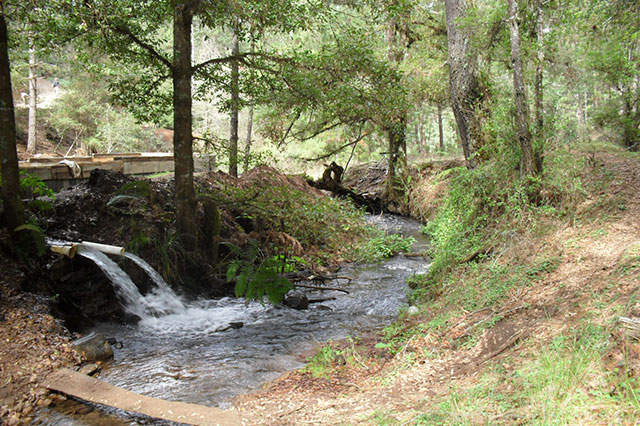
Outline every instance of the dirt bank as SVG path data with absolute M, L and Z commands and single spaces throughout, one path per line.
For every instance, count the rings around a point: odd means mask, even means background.
M 374 352 L 376 347 L 385 348 L 390 344 L 382 335 L 376 340 L 361 343 L 359 348 L 345 342 L 333 349 L 327 377 L 316 378 L 306 371 L 291 372 L 257 393 L 237 399 L 235 408 L 244 416 L 246 425 L 340 425 L 537 424 L 543 421 L 537 401 L 547 397 L 547 407 L 559 404 L 561 411 L 546 411 L 554 419 L 566 416 L 566 424 L 634 424 L 638 416 L 633 404 L 625 402 L 625 390 L 640 374 L 640 345 L 634 340 L 629 340 L 616 321 L 618 315 L 633 315 L 640 279 L 640 158 L 625 153 L 596 153 L 591 166 L 583 171 L 582 180 L 587 193 L 574 215 L 560 220 L 549 217 L 538 231 L 517 235 L 489 261 L 512 269 L 535 258 L 550 260 L 527 272 L 530 282 L 525 286 L 514 286 L 498 305 L 446 316 L 438 308 L 445 302 L 423 305 L 417 316 L 404 316 L 392 332 L 394 336 L 411 336 L 384 358 Z M 588 362 L 583 378 L 558 395 L 546 388 L 536 395 L 531 389 L 538 385 L 531 382 L 542 358 L 566 362 L 584 353 L 587 349 L 570 350 L 585 339 L 595 339 L 593 330 L 602 330 L 604 349 Z M 484 270 L 484 265 L 461 268 L 456 280 L 471 281 Z M 559 366 L 548 380 L 563 373 Z M 577 410 L 571 401 L 583 401 Z M 572 380 L 560 379 L 562 387 Z

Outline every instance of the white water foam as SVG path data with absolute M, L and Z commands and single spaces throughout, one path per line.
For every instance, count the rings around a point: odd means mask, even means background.
M 103 253 L 97 250 L 81 245 L 78 250 L 78 254 L 93 261 L 101 269 L 114 285 L 118 295 L 124 300 L 124 307 L 126 311 L 139 317 L 144 321 L 149 321 L 156 317 L 186 313 L 187 309 L 179 296 L 175 294 L 158 273 L 143 260 L 137 257 L 126 256 L 143 268 L 151 277 L 157 286 L 146 295 L 142 295 L 131 279 L 116 263 Z

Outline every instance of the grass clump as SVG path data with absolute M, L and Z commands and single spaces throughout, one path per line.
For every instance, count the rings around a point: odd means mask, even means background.
M 367 262 L 376 262 L 402 252 L 408 252 L 415 241 L 414 237 L 404 237 L 398 234 L 387 234 L 378 230 L 369 230 L 369 233 L 373 235 L 371 238 L 367 239 L 365 244 L 360 247 L 355 253 L 355 260 Z
M 592 424 L 632 424 L 637 418 L 640 407 L 637 380 L 626 377 L 620 380 L 602 361 L 612 346 L 610 333 L 606 328 L 592 323 L 586 323 L 564 335 L 559 336 L 540 349 L 535 359 L 530 359 L 517 368 L 511 367 L 512 360 L 507 359 L 495 364 L 491 370 L 483 375 L 476 384 L 465 389 L 457 388 L 445 397 L 433 402 L 431 410 L 415 419 L 414 425 L 466 425 L 485 424 L 506 425 L 510 424 L 547 425 Z

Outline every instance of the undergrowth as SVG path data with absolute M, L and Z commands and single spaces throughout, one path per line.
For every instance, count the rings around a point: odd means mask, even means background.
M 432 402 L 428 411 L 418 416 L 411 424 L 416 425 L 464 425 L 487 424 L 504 425 L 511 424 L 548 425 L 588 424 L 632 424 L 637 419 L 640 408 L 637 379 L 620 376 L 606 368 L 602 360 L 612 346 L 611 337 L 608 329 L 593 323 L 584 323 L 539 349 L 534 357 L 530 357 L 519 367 L 513 368 L 508 358 L 497 363 L 479 379 L 475 385 L 465 389 L 455 388 L 447 395 Z

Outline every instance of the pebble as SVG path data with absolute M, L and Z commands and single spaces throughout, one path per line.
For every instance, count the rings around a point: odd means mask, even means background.
M 53 402 L 54 401 L 50 398 L 44 398 L 46 399 L 42 399 L 38 400 L 38 404 L 37 402 L 38 407 L 46 407 L 50 406 Z

